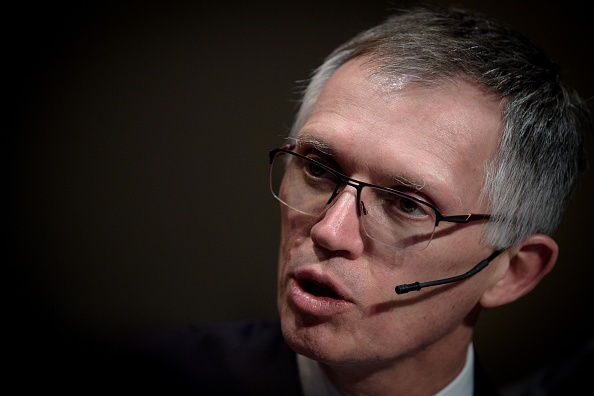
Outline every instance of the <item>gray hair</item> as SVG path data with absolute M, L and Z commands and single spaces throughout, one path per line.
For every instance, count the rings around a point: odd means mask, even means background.
M 367 57 L 375 72 L 398 82 L 405 76 L 414 76 L 413 83 L 429 85 L 459 78 L 469 79 L 502 103 L 503 117 L 503 131 L 498 154 L 485 162 L 486 179 L 482 194 L 489 204 L 493 215 L 485 230 L 484 239 L 486 243 L 500 249 L 518 244 L 529 235 L 539 233 L 552 234 L 557 227 L 569 199 L 585 166 L 582 131 L 590 116 L 588 108 L 578 94 L 561 82 L 557 68 L 540 49 L 509 27 L 480 13 L 456 8 L 441 8 L 433 6 L 417 6 L 410 9 L 398 11 L 381 24 L 358 35 L 333 51 L 313 74 L 305 90 L 291 132 L 293 137 L 306 122 L 319 95 L 328 80 L 341 65 L 355 58 Z

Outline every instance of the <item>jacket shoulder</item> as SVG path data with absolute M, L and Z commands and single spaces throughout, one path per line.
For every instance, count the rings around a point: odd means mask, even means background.
M 172 387 L 190 391 L 211 392 L 221 394 L 235 393 L 264 395 L 271 394 L 301 395 L 295 353 L 285 344 L 278 321 L 244 321 L 235 323 L 181 326 L 163 329 L 144 336 L 134 346 L 135 353 L 151 371 L 150 378 L 169 391 Z

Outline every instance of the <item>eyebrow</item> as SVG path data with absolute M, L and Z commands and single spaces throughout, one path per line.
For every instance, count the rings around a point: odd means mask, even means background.
M 307 134 L 303 134 L 303 135 L 293 138 L 292 139 L 296 145 L 304 145 L 313 147 L 322 153 L 326 154 L 330 156 L 335 156 L 336 154 L 334 150 L 332 149 L 330 145 L 325 142 L 313 137 L 312 135 Z
M 336 151 L 327 143 L 309 134 L 306 133 L 292 139 L 296 145 L 302 145 L 311 146 L 322 153 L 332 157 L 336 155 Z M 388 177 L 394 184 L 411 188 L 417 191 L 421 191 L 426 186 L 426 182 L 402 175 L 392 175 Z
M 409 178 L 402 176 L 393 176 L 392 179 L 397 184 L 403 185 L 403 186 L 411 188 L 419 192 L 426 186 L 426 182 L 422 181 L 413 180 Z

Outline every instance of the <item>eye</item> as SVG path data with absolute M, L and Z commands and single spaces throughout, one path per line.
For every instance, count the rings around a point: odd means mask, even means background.
M 333 172 L 324 167 L 323 165 L 331 167 L 324 158 L 320 158 L 320 156 L 316 155 L 308 155 L 307 157 L 308 161 L 304 161 L 302 165 L 303 166 L 303 170 L 309 178 L 315 179 L 319 181 L 324 180 L 330 180 L 334 181 L 336 178 Z
M 412 199 L 402 197 L 398 201 L 398 206 L 401 211 L 408 214 L 415 216 L 424 216 L 427 214 L 423 207 Z
M 418 220 L 432 215 L 428 207 L 412 198 L 384 190 L 380 190 L 376 189 L 374 192 L 378 203 L 383 209 L 387 217 L 394 219 L 399 219 L 404 220 L 405 218 Z
M 325 173 L 328 173 L 327 170 L 313 162 L 309 162 L 307 165 L 307 170 L 310 175 L 316 177 L 320 178 L 324 176 Z
M 310 192 L 314 191 L 317 193 L 330 194 L 335 188 L 337 183 L 337 179 L 334 173 L 326 168 L 322 165 L 314 161 L 310 156 L 305 159 L 301 158 L 298 162 L 298 168 L 301 176 L 300 180 L 302 184 L 302 188 L 308 188 Z

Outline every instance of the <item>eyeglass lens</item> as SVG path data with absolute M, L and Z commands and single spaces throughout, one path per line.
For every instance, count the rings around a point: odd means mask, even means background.
M 436 220 L 434 209 L 405 195 L 379 187 L 365 185 L 356 187 L 360 190 L 361 223 L 366 234 L 377 242 L 400 249 L 413 250 L 422 250 L 428 245 L 434 233 Z M 336 172 L 313 161 L 289 152 L 279 151 L 274 158 L 270 171 L 270 186 L 272 194 L 283 204 L 304 215 L 318 216 L 329 207 L 336 194 L 340 194 L 347 184 Z

